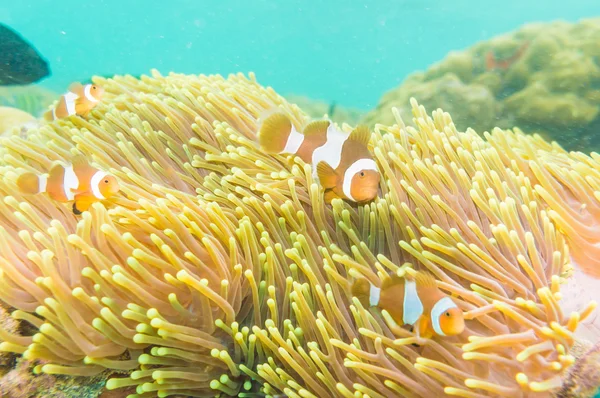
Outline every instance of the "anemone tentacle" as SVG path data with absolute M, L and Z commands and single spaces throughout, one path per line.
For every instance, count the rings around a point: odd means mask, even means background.
M 93 79 L 106 89 L 105 99 L 86 118 L 72 117 L 29 130 L 25 138 L 15 135 L 3 138 L 0 147 L 0 300 L 15 310 L 11 316 L 28 321 L 38 332 L 29 337 L 0 330 L 0 350 L 20 353 L 27 359 L 45 359 L 38 372 L 90 376 L 106 369 L 128 371 L 130 375 L 110 379 L 108 389 L 136 385 L 136 396 L 245 396 L 285 394 L 289 397 L 422 396 L 532 396 L 560 388 L 565 369 L 574 361 L 568 350 L 574 344 L 576 328 L 596 309 L 593 302 L 571 313 L 563 312 L 561 288 L 573 259 L 592 275 L 600 270 L 595 253 L 600 231 L 600 157 L 570 153 L 523 132 L 496 130 L 482 138 L 473 131 L 457 132 L 449 115 L 439 110 L 430 115 L 413 100 L 414 129 L 398 119 L 394 126 L 376 126 L 369 143 L 383 176 L 378 199 L 361 207 L 337 200 L 325 206 L 318 183 L 312 179 L 310 166 L 295 157 L 263 154 L 256 145 L 257 119 L 267 110 L 277 106 L 300 125 L 308 120 L 301 110 L 255 80 L 253 75 L 210 76 L 162 75 L 153 70 L 152 76 Z M 395 324 L 387 312 L 365 308 L 349 293 L 352 279 L 362 276 L 377 284 L 386 273 L 403 274 L 427 268 L 467 314 L 466 330 L 461 336 L 429 340 L 418 348 L 413 333 Z M 124 195 L 95 205 L 80 216 L 44 196 L 22 196 L 14 186 L 17 174 L 24 171 L 44 172 L 54 160 L 67 161 L 75 154 L 85 154 L 94 165 L 118 176 Z

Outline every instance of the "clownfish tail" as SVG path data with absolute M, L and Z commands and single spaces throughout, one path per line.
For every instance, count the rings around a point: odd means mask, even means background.
M 258 135 L 259 143 L 262 149 L 269 153 L 273 153 L 277 154 L 282 153 L 286 149 L 286 145 L 292 133 L 293 127 L 289 118 L 282 113 L 273 113 L 265 118 L 262 123 Z
M 30 194 L 35 194 L 45 192 L 46 189 L 47 175 L 39 176 L 31 172 L 26 172 L 19 176 L 16 183 L 21 193 Z
M 352 295 L 356 297 L 363 306 L 364 308 L 368 308 L 370 305 L 370 294 L 371 284 L 367 279 L 361 278 L 356 280 L 353 284 L 351 289 Z

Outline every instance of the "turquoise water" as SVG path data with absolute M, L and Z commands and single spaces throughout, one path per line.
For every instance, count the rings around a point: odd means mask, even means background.
M 397 85 L 411 72 L 424 69 L 445 56 L 449 51 L 468 47 L 474 43 L 517 28 L 524 23 L 560 19 L 571 21 L 600 14 L 600 0 L 558 1 L 489 0 L 485 1 L 421 1 L 417 0 L 381 1 L 193 1 L 189 0 L 155 1 L 110 0 L 100 1 L 64 0 L 56 2 L 46 0 L 6 1 L 0 5 L 0 21 L 20 32 L 49 60 L 53 75 L 43 84 L 61 93 L 74 80 L 84 80 L 94 74 L 108 75 L 128 73 L 138 75 L 157 67 L 161 72 L 206 73 L 256 72 L 259 82 L 272 86 L 281 94 L 299 94 L 343 105 L 368 109 L 375 106 L 382 93 Z

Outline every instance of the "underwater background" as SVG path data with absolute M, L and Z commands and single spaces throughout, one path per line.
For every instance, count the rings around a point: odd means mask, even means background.
M 109 0 L 93 1 L 61 0 L 59 4 L 49 1 L 4 1 L 0 6 L 0 20 L 22 34 L 46 57 L 52 67 L 52 76 L 42 84 L 60 93 L 73 81 L 86 79 L 93 75 L 131 74 L 136 76 L 152 69 L 185 73 L 224 74 L 254 71 L 264 84 L 272 86 L 282 95 L 295 94 L 364 110 L 372 109 L 385 91 L 400 84 L 409 73 L 424 69 L 445 57 L 449 51 L 464 49 L 478 42 L 515 29 L 528 22 L 560 20 L 572 21 L 600 14 L 600 3 L 594 0 L 550 1 L 491 0 L 487 1 L 431 1 L 409 0 L 363 2 L 354 0 L 306 1 L 200 1 L 172 0 L 166 4 L 129 0 Z
M 22 84 L 8 84 L 10 73 L 26 81 L 28 73 L 10 71 L 20 60 L 0 63 L 0 397 L 115 398 L 234 396 L 250 398 L 434 396 L 600 398 L 600 155 L 600 92 L 600 1 L 418 1 L 105 1 L 2 1 L 0 23 L 18 33 L 48 64 L 49 74 Z M 316 178 L 296 159 L 256 148 L 261 117 L 276 106 L 296 125 L 327 115 L 347 134 L 360 124 L 370 127 L 366 139 L 382 176 L 371 204 L 322 200 Z M 413 267 L 437 269 L 436 278 L 464 310 L 467 332 L 425 345 L 386 316 L 363 307 L 346 292 L 353 278 L 376 280 L 388 272 L 412 276 Z M 121 192 L 78 211 L 77 206 L 18 191 L 17 175 L 23 171 L 42 173 L 55 161 L 69 161 L 76 151 L 119 179 Z M 85 112 L 53 117 L 72 82 L 92 83 L 104 90 Z
M 84 2 L 68 0 L 61 2 L 59 13 L 51 2 L 4 2 L 0 7 L 0 21 L 18 32 L 38 50 L 50 65 L 50 75 L 37 83 L 38 89 L 0 89 L 0 104 L 17 107 L 38 115 L 74 81 L 85 82 L 92 75 L 130 74 L 138 77 L 152 69 L 185 73 L 223 74 L 253 71 L 262 81 L 315 117 L 328 113 L 334 121 L 365 122 L 373 126 L 375 116 L 387 121 L 391 118 L 390 105 L 399 107 L 406 117 L 408 97 L 415 96 L 429 109 L 440 107 L 452 113 L 459 127 L 487 131 L 496 127 L 507 128 L 518 127 L 559 143 L 569 150 L 600 149 L 600 138 L 593 132 L 600 123 L 600 70 L 598 66 L 600 31 L 589 24 L 571 33 L 555 25 L 560 21 L 573 23 L 600 14 L 600 3 L 593 0 L 530 2 L 516 0 L 479 2 L 463 0 L 450 2 L 409 0 L 365 2 L 352 1 L 304 2 L 239 1 L 203 2 L 178 0 L 161 7 L 134 1 L 106 1 Z M 410 78 L 464 52 L 473 59 L 446 63 L 445 80 L 414 86 Z M 522 100 L 533 96 L 549 98 L 542 104 L 522 105 Z M 529 47 L 533 27 L 541 23 L 545 28 L 535 33 L 538 46 Z M 543 79 L 560 83 L 558 96 L 550 97 L 557 89 L 544 84 Z M 485 62 L 490 53 L 500 60 L 496 69 Z M 543 93 L 537 88 L 537 82 L 548 87 Z M 554 119 L 546 119 L 547 113 L 556 115 Z M 550 49 L 545 41 L 554 41 Z

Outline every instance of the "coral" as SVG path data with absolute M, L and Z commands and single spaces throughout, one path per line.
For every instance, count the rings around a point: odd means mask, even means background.
M 325 114 L 333 121 L 336 123 L 347 123 L 353 126 L 357 125 L 359 121 L 363 116 L 365 112 L 359 109 L 344 107 L 339 105 L 334 102 L 329 104 L 321 101 L 311 99 L 305 96 L 293 95 L 284 96 L 287 101 L 300 107 L 304 113 L 314 118 L 322 118 Z M 331 112 L 331 115 L 327 114 Z
M 577 23 L 560 22 L 527 24 L 515 31 L 478 43 L 463 51 L 452 51 L 446 58 L 430 67 L 427 71 L 413 73 L 398 87 L 383 95 L 378 106 L 364 117 L 363 121 L 371 125 L 393 123 L 392 107 L 398 107 L 401 116 L 409 121 L 411 109 L 406 106 L 410 97 L 415 97 L 428 109 L 441 108 L 450 113 L 458 127 L 462 129 L 470 127 L 480 132 L 491 131 L 494 127 L 509 128 L 517 126 L 527 133 L 536 133 L 549 140 L 554 140 L 569 150 L 600 150 L 600 139 L 597 132 L 600 127 L 600 41 L 600 18 L 582 20 Z M 487 65 L 488 57 L 493 57 L 497 65 Z
M 578 359 L 572 368 L 570 369 L 568 377 L 560 391 L 556 395 L 557 398 L 590 398 L 595 397 L 597 393 L 600 393 L 600 343 L 598 343 Z
M 188 76 L 153 72 L 152 76 L 94 79 L 106 88 L 106 98 L 87 118 L 73 117 L 30 130 L 25 139 L 15 135 L 1 140 L 0 172 L 0 299 L 16 309 L 10 316 L 36 328 L 34 336 L 22 336 L 3 330 L 0 350 L 21 353 L 26 360 L 46 360 L 34 368 L 36 372 L 90 377 L 108 369 L 130 373 L 107 381 L 108 390 L 135 386 L 133 397 L 170 396 L 240 396 L 337 397 L 440 396 L 444 393 L 467 397 L 536 396 L 558 389 L 573 358 L 569 353 L 578 325 L 596 310 L 593 302 L 569 314 L 560 308 L 561 287 L 573 261 L 585 266 L 586 273 L 600 269 L 596 243 L 600 232 L 600 158 L 567 153 L 559 147 L 518 131 L 496 130 L 482 138 L 473 131 L 458 132 L 448 114 L 437 111 L 431 117 L 413 100 L 414 129 L 397 117 L 393 126 L 377 128 L 371 138 L 371 147 L 383 176 L 378 199 L 360 207 L 338 200 L 327 206 L 307 164 L 294 157 L 265 155 L 256 145 L 257 117 L 277 105 L 299 125 L 308 119 L 299 108 L 256 82 L 254 76 Z M 378 285 L 384 274 L 426 269 L 435 275 L 441 289 L 453 295 L 468 319 L 463 335 L 417 342 L 413 334 L 395 324 L 386 312 L 363 308 L 350 294 L 351 279 L 361 275 Z M 94 206 L 80 216 L 44 196 L 21 196 L 13 184 L 19 171 L 46 171 L 53 160 L 68 161 L 76 153 L 84 153 L 95 165 L 119 177 L 124 195 Z
M 12 334 L 18 333 L 18 321 L 9 316 L 8 312 L 3 306 L 0 301 L 0 329 Z M 2 375 L 8 371 L 12 364 L 13 358 L 13 354 L 9 352 L 0 352 L 0 379 Z
M 84 380 L 80 377 L 73 377 L 45 374 L 34 374 L 33 369 L 36 364 L 23 358 L 16 358 L 12 352 L 0 352 L 0 398 L 26 398 L 33 397 L 58 398 L 99 397 L 105 386 L 108 374 L 105 372 L 91 379 Z M 19 336 L 25 332 L 28 325 L 26 322 L 22 323 L 18 321 L 19 313 L 14 311 L 12 318 L 0 301 L 0 338 L 3 338 L 3 332 L 13 336 Z
M 496 120 L 501 109 L 497 103 L 493 92 L 484 84 L 466 84 L 454 73 L 449 72 L 431 80 L 423 81 L 414 74 L 403 83 L 402 90 L 389 92 L 382 97 L 378 109 L 391 109 L 399 104 L 408 104 L 411 97 L 418 98 L 420 103 L 427 108 L 432 109 L 440 108 L 452 115 L 453 119 L 457 125 L 470 127 L 478 131 L 484 131 L 489 125 L 489 120 Z M 366 122 L 372 125 L 376 119 L 378 123 L 392 124 L 392 120 L 388 117 L 381 117 L 379 113 L 368 115 Z M 410 108 L 400 107 L 403 119 L 409 115 Z
M 91 378 L 73 377 L 57 375 L 41 374 L 35 374 L 31 371 L 33 367 L 31 361 L 20 359 L 12 370 L 0 378 L 0 397 L 5 398 L 35 398 L 39 397 L 48 398 L 77 398 L 81 397 L 92 398 L 100 397 L 106 383 L 106 375 L 102 374 Z

